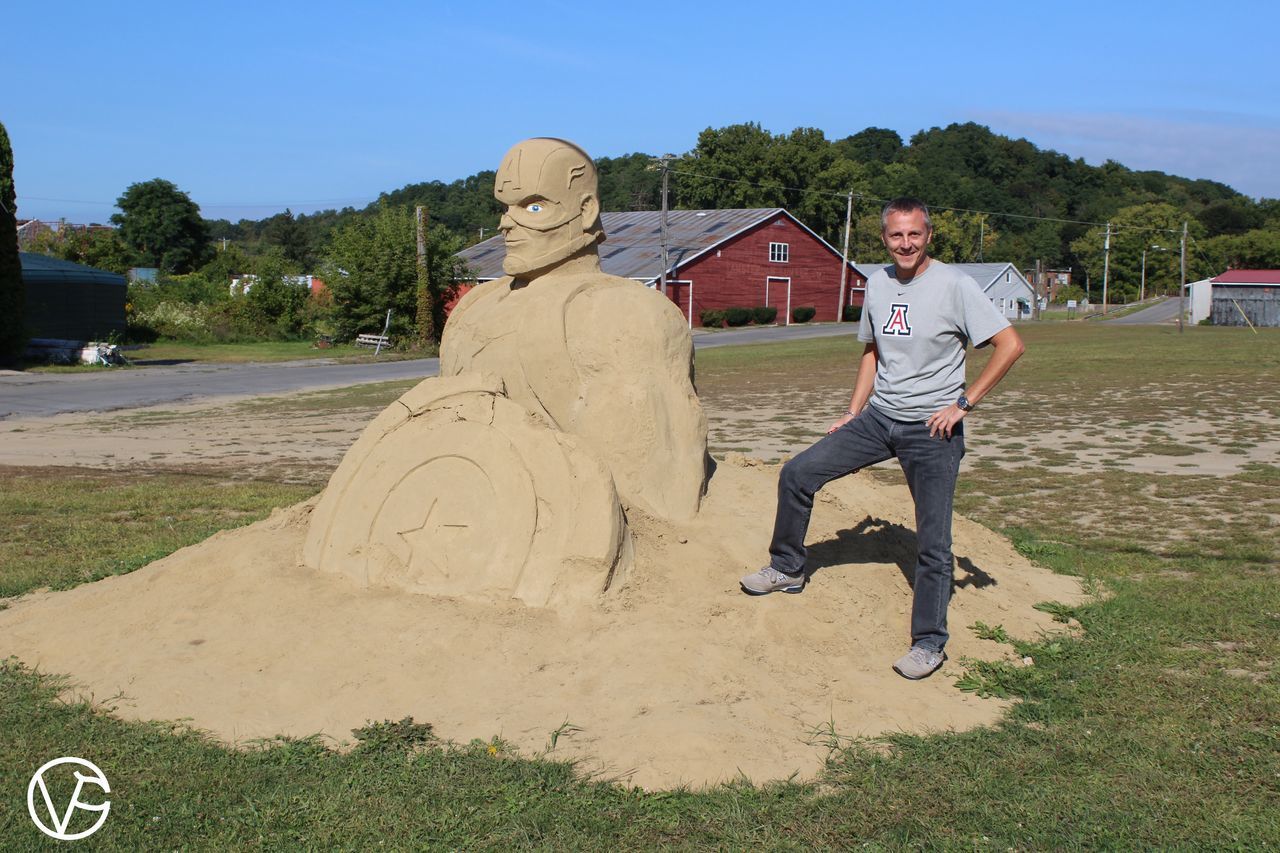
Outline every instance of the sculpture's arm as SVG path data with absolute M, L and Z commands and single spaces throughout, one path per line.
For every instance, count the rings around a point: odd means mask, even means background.
M 566 334 L 571 358 L 580 380 L 581 394 L 575 413 L 573 431 L 587 439 L 609 466 L 624 502 L 640 505 L 664 517 L 687 520 L 696 514 L 707 478 L 706 420 L 692 384 L 692 337 L 678 309 L 664 297 L 635 283 L 621 282 L 583 291 L 567 307 Z

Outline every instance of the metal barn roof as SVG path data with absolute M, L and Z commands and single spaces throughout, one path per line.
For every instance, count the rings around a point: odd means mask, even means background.
M 127 281 L 124 276 L 107 271 L 36 253 L 19 252 L 23 282 L 44 284 L 67 282 L 125 286 Z
M 1264 285 L 1280 285 L 1280 270 L 1228 270 L 1212 279 L 1213 284 Z
M 604 273 L 647 282 L 658 278 L 662 271 L 661 248 L 661 211 L 641 211 L 637 212 L 603 212 L 600 220 L 608 239 L 599 245 L 601 267 Z M 673 210 L 668 212 L 668 245 L 669 261 L 673 269 L 730 238 L 781 214 L 790 218 L 807 231 L 811 231 L 783 208 L 696 210 Z M 502 236 L 498 235 L 457 253 L 467 262 L 476 279 L 482 281 L 501 277 L 505 248 Z M 825 242 L 821 241 L 839 257 L 839 252 Z

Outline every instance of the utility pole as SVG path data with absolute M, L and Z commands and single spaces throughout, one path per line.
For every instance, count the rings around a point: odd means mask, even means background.
M 427 229 L 427 212 L 425 206 L 419 205 L 415 207 L 416 233 L 417 286 L 416 321 L 418 342 L 420 346 L 425 346 L 437 339 L 433 311 L 434 306 L 430 288 L 426 233 Z
M 1043 279 L 1042 274 L 1042 260 L 1038 258 L 1036 262 L 1035 273 L 1035 282 L 1033 286 L 1034 299 L 1033 308 L 1033 319 L 1038 321 L 1041 317 L 1040 310 L 1040 292 Z
M 977 259 L 978 263 L 983 261 L 983 245 L 985 241 L 985 218 L 981 215 L 979 216 L 980 228 L 980 237 L 978 245 Z
M 1145 279 L 1146 259 L 1148 248 L 1144 248 L 1142 255 L 1139 303 L 1143 302 L 1145 299 Z
M 1188 229 L 1188 224 L 1185 219 L 1181 237 L 1180 258 L 1180 277 L 1178 325 L 1180 334 L 1184 329 L 1186 285 L 1186 249 Z
M 1111 240 L 1111 223 L 1106 223 L 1106 233 L 1104 243 L 1104 261 L 1103 298 L 1103 314 L 1107 314 L 1108 306 L 1109 261 L 1110 244 Z
M 661 191 L 661 248 L 662 270 L 660 276 L 660 291 L 665 298 L 668 294 L 667 277 L 669 265 L 668 240 L 668 186 L 669 164 L 674 155 L 664 154 L 661 159 L 662 186 Z M 690 297 L 689 316 L 691 320 L 693 305 Z
M 847 195 L 847 206 L 842 255 L 842 261 L 841 278 L 839 294 L 839 304 L 837 309 L 836 322 L 843 322 L 849 256 L 848 258 L 851 226 L 852 200 L 852 190 Z

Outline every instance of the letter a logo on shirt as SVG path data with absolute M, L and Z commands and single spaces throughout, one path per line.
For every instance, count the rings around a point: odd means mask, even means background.
M 881 329 L 884 335 L 911 336 L 911 329 L 908 319 L 908 313 L 909 305 L 904 303 L 892 303 L 890 307 L 891 314 Z

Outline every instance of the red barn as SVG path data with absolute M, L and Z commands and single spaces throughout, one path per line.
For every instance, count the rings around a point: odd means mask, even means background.
M 700 324 L 700 313 L 714 308 L 775 306 L 778 324 L 790 324 L 794 308 L 814 307 L 814 321 L 832 322 L 839 318 L 841 305 L 862 305 L 866 278 L 849 262 L 841 294 L 841 253 L 783 208 L 695 211 L 668 211 L 668 295 L 694 324 Z M 607 238 L 599 247 L 602 271 L 634 280 L 648 287 L 657 287 L 662 270 L 661 212 L 654 211 L 601 214 Z M 477 282 L 502 277 L 501 264 L 506 252 L 500 235 L 458 253 L 467 262 Z

